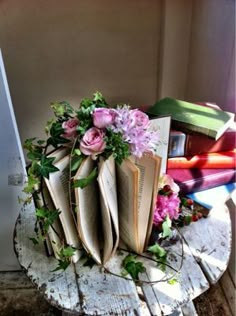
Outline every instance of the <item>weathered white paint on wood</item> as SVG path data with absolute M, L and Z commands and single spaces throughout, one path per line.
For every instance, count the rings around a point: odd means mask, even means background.
M 184 316 L 196 316 L 198 315 L 194 305 L 192 301 L 190 301 L 190 302 L 182 306 L 181 309 Z
M 46 257 L 43 245 L 34 246 L 28 238 L 33 235 L 35 217 L 34 212 L 34 205 L 22 209 L 16 227 L 15 248 L 19 261 L 29 277 L 44 294 L 47 299 L 54 305 L 68 312 L 81 313 L 85 315 L 126 315 L 147 315 L 165 315 L 176 313 L 185 315 L 183 306 L 206 290 L 209 285 L 201 269 L 202 266 L 204 271 L 208 271 L 209 279 L 213 283 L 218 279 L 222 271 L 226 268 L 230 249 L 231 233 L 229 216 L 227 209 L 213 210 L 209 217 L 182 229 L 185 238 L 188 243 L 183 243 L 184 258 L 182 268 L 178 277 L 178 282 L 173 285 L 163 282 L 152 285 L 142 285 L 143 296 L 150 311 L 142 305 L 140 298 L 142 294 L 138 292 L 134 283 L 101 271 L 99 267 L 95 266 L 91 269 L 87 267 L 83 267 L 81 262 L 71 266 L 64 272 L 50 272 L 57 266 L 57 261 L 52 257 Z M 169 248 L 168 261 L 172 266 L 178 269 L 180 265 L 182 250 L 181 242 L 179 241 Z M 147 270 L 139 279 L 157 280 L 166 275 L 149 261 L 146 265 Z M 110 271 L 120 274 L 122 257 L 117 255 L 108 262 L 107 267 Z M 193 253 L 199 261 L 201 257 L 201 267 L 194 258 Z M 219 268 L 213 264 L 220 261 Z M 170 276 L 172 270 L 166 268 Z M 211 258 L 212 260 L 205 260 Z
M 232 234 L 231 229 L 231 223 L 228 209 L 225 205 L 221 204 L 212 208 L 207 219 L 202 219 L 191 225 L 191 230 L 188 225 L 181 229 L 181 231 L 191 251 L 207 276 L 211 284 L 216 283 L 222 275 L 226 269 L 228 264 L 231 251 Z
M 20 216 L 16 224 L 15 237 L 15 248 L 20 264 L 26 271 L 26 273 L 30 278 L 45 295 L 45 296 L 53 305 L 66 311 L 78 312 L 87 315 L 91 315 L 95 314 L 100 310 L 102 315 L 107 315 L 111 313 L 119 315 L 142 315 L 141 308 L 141 304 L 133 281 L 127 281 L 121 278 L 101 273 L 98 266 L 95 266 L 91 269 L 84 267 L 79 263 L 69 266 L 65 272 L 51 272 L 57 265 L 56 259 L 52 257 L 46 257 L 43 245 L 34 245 L 28 238 L 33 235 L 35 218 L 33 205 L 21 210 Z
M 187 245 L 183 241 L 183 264 L 179 274 L 177 276 L 177 282 L 174 284 L 170 284 L 166 282 L 160 282 L 153 285 L 143 285 L 143 291 L 148 305 L 153 315 L 156 315 L 156 297 L 159 301 L 159 306 L 164 315 L 168 315 L 172 313 L 183 305 L 187 303 L 202 293 L 210 287 L 201 269 L 192 255 Z M 181 243 L 179 240 L 176 244 L 166 248 L 169 251 L 167 261 L 172 267 L 178 270 L 180 269 L 182 253 L 182 248 Z M 147 270 L 147 279 L 152 280 L 150 281 L 160 280 L 166 276 L 164 275 L 173 276 L 174 271 L 167 267 L 165 273 L 156 268 L 156 263 L 146 264 Z

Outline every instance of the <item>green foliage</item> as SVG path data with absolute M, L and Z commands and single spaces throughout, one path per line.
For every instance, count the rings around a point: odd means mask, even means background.
M 36 185 L 39 185 L 40 182 L 38 178 L 33 175 L 30 175 L 29 174 L 27 183 L 23 190 L 23 192 L 28 193 L 29 195 L 29 193 L 33 194 Z
M 123 272 L 123 276 L 130 274 L 130 275 L 134 280 L 138 280 L 139 278 L 139 273 L 142 273 L 146 271 L 146 269 L 143 264 L 143 263 L 136 260 L 137 256 L 135 255 L 130 255 L 130 254 L 126 256 L 122 262 Z
M 111 155 L 113 155 L 114 158 L 118 164 L 121 164 L 123 160 L 129 156 L 130 154 L 129 146 L 128 143 L 125 143 L 122 137 L 121 133 L 114 133 L 114 132 L 110 130 L 107 132 L 107 136 L 105 138 L 106 146 L 104 154 L 105 158 L 107 158 Z
M 69 140 L 64 138 L 61 136 L 64 132 L 64 130 L 62 127 L 62 123 L 57 121 L 51 124 L 50 131 L 50 136 L 47 141 L 47 145 L 51 145 L 55 148 L 59 147 L 58 146 L 69 142 Z
M 90 268 L 91 269 L 96 263 L 92 257 L 91 255 L 84 251 L 81 257 L 80 256 L 80 261 L 82 262 L 84 267 L 86 267 L 86 266 Z
M 55 172 L 60 170 L 52 164 L 55 159 L 55 157 L 51 157 L 49 158 L 45 156 L 42 156 L 41 161 L 41 163 L 39 165 L 39 171 L 41 176 L 46 178 L 49 179 L 49 174 Z
M 173 285 L 177 283 L 178 283 L 178 279 L 175 277 L 174 277 L 167 281 L 169 283 L 167 284 Z
M 61 270 L 65 271 L 70 264 L 71 262 L 71 257 L 75 254 L 76 248 L 69 246 L 63 246 L 58 254 L 59 258 L 58 262 L 58 266 L 53 270 L 51 271 L 53 272 Z
M 43 220 L 43 229 L 44 233 L 48 232 L 49 227 L 51 226 L 58 217 L 61 212 L 58 210 L 49 210 L 45 208 L 36 208 L 36 217 Z
M 80 166 L 83 160 L 83 157 L 81 156 L 73 156 L 71 160 L 71 171 L 75 171 L 78 170 L 78 169 Z
M 45 127 L 45 132 L 48 136 L 50 134 L 50 130 L 51 130 L 53 124 L 56 123 L 56 119 L 55 118 L 51 118 L 53 119 L 48 120 Z
M 72 188 L 73 186 L 73 188 L 77 188 L 78 187 L 82 189 L 88 185 L 97 177 L 98 173 L 97 167 L 95 167 L 89 175 L 85 178 L 79 179 L 74 181 Z
M 42 156 L 43 152 L 43 148 L 42 146 L 38 144 L 34 144 L 34 140 L 35 142 L 36 138 L 29 138 L 31 139 L 26 139 L 23 145 L 24 149 L 26 149 L 28 151 L 27 155 L 28 159 L 33 160 L 40 160 Z M 39 143 L 43 142 L 42 140 L 38 140 Z
M 34 237 L 29 237 L 29 241 L 30 239 L 33 243 L 35 245 L 39 244 L 39 240 Z
M 53 109 L 55 116 L 60 117 L 67 117 L 73 114 L 74 112 L 73 108 L 72 107 L 68 102 L 64 101 L 60 102 L 52 102 L 51 104 L 51 108 Z
M 167 258 L 167 251 L 162 247 L 159 244 L 155 243 L 155 244 L 149 247 L 148 250 L 148 251 L 152 253 L 157 261 L 157 266 L 163 271 L 165 271 Z
M 166 238 L 170 236 L 171 236 L 171 230 L 172 222 L 169 217 L 168 214 L 165 218 L 165 219 L 162 224 L 162 233 L 160 235 L 161 238 Z

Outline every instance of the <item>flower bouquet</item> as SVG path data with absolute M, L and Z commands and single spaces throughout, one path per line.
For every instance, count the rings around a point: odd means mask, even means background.
M 34 198 L 36 221 L 35 236 L 28 236 L 36 244 L 42 241 L 47 242 L 47 248 L 58 260 L 58 267 L 54 270 L 65 269 L 72 261 L 77 262 L 85 253 L 88 258 L 99 264 L 103 265 L 113 257 L 122 243 L 127 251 L 131 251 L 133 255 L 129 254 L 123 261 L 123 267 L 134 279 L 138 279 L 138 274 L 146 269 L 141 263 L 136 262 L 136 255 L 147 251 L 163 261 L 166 257 L 166 253 L 158 243 L 161 240 L 173 237 L 172 222 L 181 225 L 188 224 L 201 215 L 191 214 L 185 211 L 192 208 L 192 201 L 178 197 L 178 188 L 171 178 L 167 176 L 160 177 L 161 157 L 156 155 L 155 149 L 159 141 L 159 133 L 150 128 L 150 120 L 145 113 L 137 109 L 133 109 L 126 105 L 119 105 L 113 108 L 109 107 L 101 93 L 96 92 L 92 99 L 83 99 L 76 110 L 68 102 L 56 102 L 51 105 L 54 112 L 54 118 L 48 121 L 45 130 L 48 137 L 44 140 L 35 138 L 27 139 L 24 144 L 28 159 L 32 160 L 28 171 L 28 181 L 24 189 L 28 196 L 23 203 L 28 203 Z

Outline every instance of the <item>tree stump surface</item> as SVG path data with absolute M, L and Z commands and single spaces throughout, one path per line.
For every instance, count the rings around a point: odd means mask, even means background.
M 182 268 L 177 276 L 176 284 L 170 284 L 162 279 L 173 275 L 173 270 L 167 267 L 165 272 L 156 267 L 155 263 L 142 258 L 139 260 L 145 262 L 146 272 L 141 274 L 140 279 L 147 281 L 163 280 L 153 284 L 144 283 L 138 286 L 131 280 L 126 280 L 120 277 L 104 272 L 99 266 L 85 267 L 80 261 L 69 266 L 65 272 L 52 272 L 57 265 L 57 260 L 53 257 L 46 257 L 44 245 L 35 245 L 28 238 L 34 236 L 35 210 L 33 205 L 29 205 L 21 209 L 16 225 L 14 235 L 14 248 L 20 264 L 25 271 L 27 275 L 50 303 L 66 312 L 82 315 L 189 315 L 190 310 L 194 316 L 192 300 L 208 289 L 210 285 L 218 281 L 226 269 L 229 260 L 231 248 L 231 225 L 229 212 L 226 206 L 215 207 L 210 213 L 209 217 L 192 224 L 181 229 L 182 239 L 175 244 L 169 247 L 168 262 L 171 266 L 178 270 L 183 256 Z M 122 256 L 117 254 L 106 264 L 107 269 L 120 275 Z

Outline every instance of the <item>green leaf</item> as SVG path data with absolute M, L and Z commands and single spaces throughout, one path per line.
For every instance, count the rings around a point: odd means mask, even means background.
M 32 237 L 28 237 L 30 238 L 28 239 L 32 241 L 34 245 L 39 244 L 39 242 L 36 238 Z
M 45 140 L 39 140 L 38 139 L 37 144 L 41 146 L 41 145 L 45 144 Z
M 68 102 L 64 101 L 60 102 L 55 102 L 51 103 L 51 108 L 53 109 L 54 113 L 57 117 L 62 117 L 66 115 L 67 116 L 73 113 L 74 111 L 70 104 Z
M 93 96 L 94 96 L 93 99 L 96 103 L 98 101 L 103 102 L 104 99 L 102 95 L 98 90 L 97 92 L 95 92 Z
M 58 261 L 58 265 L 54 270 L 50 271 L 53 272 L 61 270 L 65 271 L 70 264 L 71 262 L 71 258 L 74 254 L 76 250 L 76 248 L 70 246 L 66 246 L 62 248 L 61 247 L 60 253 L 59 251 L 58 256 L 61 258 Z
M 81 152 L 77 147 L 75 150 L 74 148 L 73 154 L 78 155 L 76 156 L 81 156 Z
M 87 98 L 84 98 L 82 99 L 80 104 L 81 108 L 89 108 L 93 105 L 93 101 L 92 100 Z
M 97 172 L 97 167 L 95 167 L 91 173 L 90 173 L 88 177 L 77 180 L 75 180 L 72 186 L 73 188 L 77 188 L 78 187 L 82 189 L 88 185 L 96 178 L 98 173 Z
M 60 252 L 60 257 L 65 258 L 69 258 L 73 256 L 75 252 L 76 249 L 74 247 L 68 246 L 63 248 L 62 248 Z
M 27 193 L 30 194 L 28 193 L 33 193 L 35 190 L 35 186 L 39 184 L 40 182 L 38 178 L 34 177 L 34 175 L 29 175 L 28 178 L 27 185 L 24 187 L 23 192 Z
M 36 140 L 36 137 L 31 138 L 27 139 L 26 139 L 23 145 L 24 150 L 25 149 L 30 150 L 33 145 L 34 140 Z
M 167 255 L 167 251 L 162 247 L 156 243 L 155 244 L 149 247 L 148 250 L 150 252 L 155 256 L 155 258 L 158 262 L 157 261 L 157 266 L 163 271 L 165 271 L 166 267 Z
M 50 272 L 55 272 L 61 270 L 65 271 L 67 269 L 71 262 L 68 260 L 58 260 L 58 266 L 53 270 Z
M 43 208 L 36 208 L 36 212 L 35 213 L 37 217 L 42 218 L 46 218 L 48 215 L 49 211 L 47 209 Z
M 163 233 L 162 231 L 161 237 L 164 238 L 171 236 L 171 227 L 172 223 L 168 215 L 167 215 L 163 223 L 162 222 L 162 227 Z
M 52 210 L 49 210 L 45 208 L 36 208 L 36 217 L 40 219 L 43 219 L 43 227 L 44 233 L 46 233 L 51 225 L 52 225 L 59 216 L 61 212 L 60 211 L 56 209 Z
M 55 118 L 51 118 L 53 119 L 48 120 L 45 127 L 45 133 L 48 135 L 49 134 L 53 124 L 56 123 L 56 119 Z
M 39 168 L 41 176 L 45 177 L 45 178 L 49 179 L 49 174 L 55 172 L 60 170 L 52 164 L 55 159 L 55 157 L 51 157 L 49 158 L 45 156 L 42 156 L 41 161 L 41 165 L 40 163 Z
M 71 161 L 71 171 L 76 171 L 79 167 L 81 164 L 83 160 L 83 157 L 81 156 L 74 156 Z
M 149 247 L 148 250 L 150 252 L 158 259 L 162 257 L 165 257 L 167 255 L 167 251 L 162 247 L 159 244 L 155 243 L 155 244 Z
M 167 281 L 169 283 L 167 284 L 173 285 L 177 283 L 178 283 L 178 279 L 174 277 Z
M 53 122 L 50 129 L 50 133 L 51 137 L 48 138 L 47 143 L 49 145 L 53 145 L 56 149 L 58 145 L 67 143 L 69 140 L 62 137 L 61 135 L 63 135 L 64 131 L 63 127 L 62 129 L 62 124 L 63 123 L 55 121 L 57 122 Z
M 139 278 L 139 273 L 142 273 L 146 271 L 146 269 L 143 264 L 143 263 L 136 260 L 136 257 L 138 256 L 131 255 L 127 255 L 122 262 L 122 266 L 130 275 L 134 280 L 138 280 Z M 123 272 L 124 274 L 124 271 Z
M 116 133 L 110 130 L 108 130 L 105 138 L 106 146 L 105 150 L 103 154 L 104 157 L 107 158 L 112 155 L 118 164 L 121 164 L 124 159 L 130 156 L 130 152 L 129 145 L 128 143 L 124 142 L 123 137 L 121 133 Z

